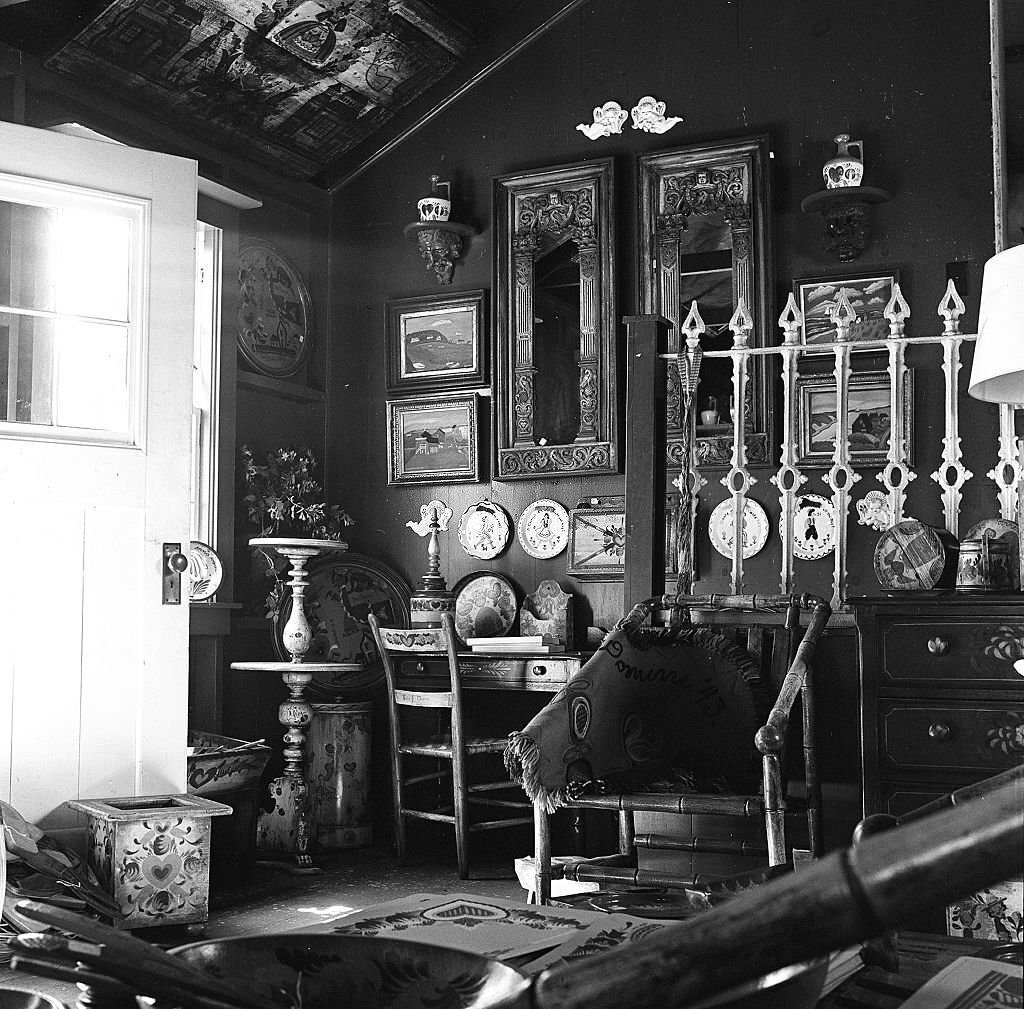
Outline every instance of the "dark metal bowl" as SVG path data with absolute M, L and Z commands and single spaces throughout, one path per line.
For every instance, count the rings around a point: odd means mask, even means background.
M 63 1003 L 49 996 L 25 990 L 9 988 L 0 988 L 0 1009 L 66 1009 Z
M 519 972 L 498 961 L 464 951 L 403 940 L 311 933 L 283 933 L 200 941 L 171 950 L 182 959 L 223 979 L 242 978 L 266 991 L 266 997 L 304 1009 L 375 1009 L 386 1004 L 390 1009 L 435 1009 L 439 1006 L 459 1005 L 467 1009 L 485 1009 L 526 989 L 529 983 Z

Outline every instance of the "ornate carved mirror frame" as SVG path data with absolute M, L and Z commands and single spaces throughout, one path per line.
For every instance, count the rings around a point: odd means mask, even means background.
M 725 350 L 732 346 L 732 334 L 726 325 L 741 295 L 754 324 L 750 346 L 764 346 L 773 340 L 775 329 L 771 314 L 770 210 L 768 137 L 760 136 L 695 145 L 642 155 L 639 159 L 641 312 L 661 315 L 670 321 L 669 351 L 677 352 L 680 326 L 694 299 L 709 329 L 702 340 L 706 349 Z M 753 359 L 745 409 L 747 458 L 750 463 L 768 462 L 769 445 L 773 445 L 770 375 L 762 357 Z M 732 450 L 732 428 L 727 411 L 731 407 L 726 390 L 724 402 L 719 402 L 720 424 L 697 423 L 696 462 L 707 465 L 730 465 Z M 666 405 L 667 465 L 679 468 L 684 437 L 680 425 L 680 393 L 676 369 L 670 368 Z M 696 397 L 703 410 L 711 393 L 728 389 L 731 361 L 713 361 L 722 374 L 717 377 L 707 369 L 713 363 L 705 359 Z
M 511 479 L 618 472 L 616 388 L 613 167 L 611 158 L 495 178 L 496 266 L 496 351 L 497 479 Z M 546 281 L 558 274 L 557 283 Z

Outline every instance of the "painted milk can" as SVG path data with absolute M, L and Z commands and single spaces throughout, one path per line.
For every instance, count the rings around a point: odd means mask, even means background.
M 321 848 L 349 848 L 369 845 L 372 841 L 372 816 L 370 802 L 372 702 L 349 703 L 315 703 L 307 738 L 307 777 L 313 826 L 312 835 Z

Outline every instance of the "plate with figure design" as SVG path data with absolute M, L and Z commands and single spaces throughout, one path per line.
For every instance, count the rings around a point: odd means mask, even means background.
M 800 494 L 796 497 L 793 518 L 793 554 L 795 558 L 803 560 L 815 560 L 826 556 L 834 550 L 836 539 L 836 526 L 834 509 L 830 500 L 819 494 Z M 783 519 L 780 515 L 780 533 Z
M 756 554 L 765 546 L 769 533 L 769 521 L 764 508 L 756 501 L 750 498 L 745 498 L 741 531 L 742 557 L 746 559 Z M 735 526 L 734 517 L 735 513 L 733 499 L 729 498 L 722 502 L 712 511 L 709 521 L 709 536 L 716 551 L 726 558 L 732 558 Z

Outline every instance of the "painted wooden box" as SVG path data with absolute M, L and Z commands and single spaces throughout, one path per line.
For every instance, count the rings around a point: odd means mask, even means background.
M 115 927 L 127 929 L 201 922 L 208 918 L 211 817 L 231 814 L 231 806 L 192 794 L 163 795 L 70 800 L 67 805 L 86 814 L 88 821 L 88 862 L 101 884 L 122 909 L 122 917 L 114 922 Z

